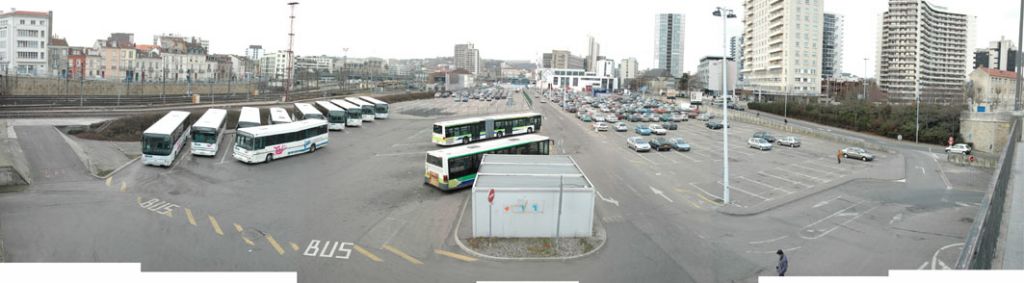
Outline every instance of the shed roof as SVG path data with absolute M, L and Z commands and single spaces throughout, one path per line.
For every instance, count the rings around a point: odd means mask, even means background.
M 571 157 L 566 155 L 497 155 L 487 154 L 482 158 L 477 177 L 474 184 L 473 190 L 521 190 L 525 189 L 547 191 L 557 191 L 560 187 L 565 190 L 593 190 L 593 185 Z

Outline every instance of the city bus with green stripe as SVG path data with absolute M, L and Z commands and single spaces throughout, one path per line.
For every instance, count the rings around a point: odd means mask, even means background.
M 424 183 L 445 191 L 471 187 L 477 174 L 482 156 L 488 154 L 549 155 L 551 142 L 549 137 L 533 134 L 504 138 L 467 145 L 430 151 L 426 153 Z
M 534 133 L 540 130 L 542 122 L 541 114 L 534 112 L 524 112 L 526 113 L 505 114 L 490 116 L 469 118 L 438 122 L 433 125 L 432 142 L 441 146 L 448 146 L 469 143 L 508 136 Z

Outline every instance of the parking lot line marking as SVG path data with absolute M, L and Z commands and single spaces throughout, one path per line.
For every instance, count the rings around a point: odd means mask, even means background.
M 795 185 L 801 185 L 808 188 L 812 187 L 814 186 L 809 185 L 796 181 L 785 178 L 778 176 L 770 174 L 764 171 L 761 171 L 757 174 L 764 176 L 775 178 L 786 182 L 792 183 Z
M 127 188 L 126 182 L 124 181 L 122 181 L 121 188 L 120 187 L 120 192 L 126 192 Z
M 838 224 L 818 235 L 813 237 L 805 237 L 801 235 L 801 239 L 802 238 L 809 240 L 813 240 L 821 238 L 829 234 L 839 228 L 845 226 L 851 222 L 868 213 L 869 213 L 879 206 L 875 206 L 864 211 L 860 213 L 854 213 L 855 215 L 851 218 L 843 222 Z M 845 209 L 840 211 L 839 211 L 834 214 L 820 220 L 818 221 L 824 220 L 831 217 L 840 214 L 838 213 L 847 210 Z M 814 225 L 809 225 L 804 227 L 805 228 Z
M 816 177 L 801 173 L 797 172 L 788 172 L 797 175 L 806 177 L 822 183 L 826 183 L 830 181 L 830 179 L 824 179 Z
M 105 182 L 107 187 L 110 187 L 111 185 L 112 180 L 112 176 L 107 178 L 106 178 Z
M 473 262 L 477 261 L 477 259 L 473 257 L 468 256 L 447 251 L 438 249 L 433 250 L 436 254 L 445 256 L 449 257 L 466 262 Z
M 764 186 L 774 190 L 780 191 L 787 194 L 791 194 L 793 192 L 788 190 L 787 190 L 770 185 L 765 183 L 748 178 L 744 176 L 739 176 L 739 178 Z
M 196 226 L 197 226 L 197 224 L 191 211 L 189 208 L 185 208 L 185 212 L 188 220 L 191 225 Z
M 423 264 L 422 262 L 411 256 L 387 244 L 382 244 L 382 248 L 387 250 L 392 253 L 410 262 L 411 263 L 419 265 Z
M 653 165 L 657 165 L 658 164 L 651 160 L 639 153 L 635 152 L 633 153 L 635 154 L 648 162 Z
M 674 153 L 692 161 L 693 162 L 700 162 L 702 161 L 691 157 L 686 154 L 681 153 L 677 151 L 673 151 Z
M 216 219 L 212 215 L 208 215 L 210 222 L 216 234 L 223 236 L 224 234 Z
M 770 198 L 766 198 L 757 194 L 747 191 L 732 185 L 727 186 L 732 190 L 734 190 L 762 199 L 763 201 L 767 201 L 771 199 Z M 719 185 L 723 185 L 722 181 L 718 181 Z
M 663 191 L 657 189 L 652 186 L 649 186 L 650 190 L 655 194 L 660 196 L 671 203 L 675 203 L 674 202 L 672 199 L 665 195 Z
M 383 260 L 379 258 L 379 257 L 360 246 L 354 244 L 353 246 L 356 251 L 363 255 L 367 257 L 371 260 L 375 262 L 382 262 Z
M 840 176 L 841 174 L 830 172 L 820 169 L 813 168 L 806 166 L 794 163 L 795 164 L 789 164 L 794 167 L 799 167 L 802 169 L 813 171 L 820 173 Z
M 279 255 L 284 255 L 285 251 L 278 242 L 274 239 L 272 235 L 268 234 L 267 233 L 266 238 L 267 240 Z

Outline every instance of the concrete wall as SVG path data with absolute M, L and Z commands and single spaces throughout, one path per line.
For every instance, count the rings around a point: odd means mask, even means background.
M 16 78 L 5 78 L 0 84 L 0 92 L 4 95 L 52 95 L 56 96 L 67 95 L 77 96 L 82 95 L 125 95 L 127 90 L 127 95 L 183 95 L 187 93 L 188 85 L 185 81 L 162 83 L 158 81 L 154 82 L 133 82 L 129 85 L 119 81 L 93 80 L 86 80 L 82 81 L 73 79 L 68 81 L 54 78 L 42 78 L 18 77 Z M 257 87 L 258 83 L 230 82 L 230 90 L 234 93 L 252 93 Z M 211 92 L 211 83 L 201 82 L 193 82 L 191 87 L 194 94 L 207 94 Z M 229 82 L 212 83 L 212 93 L 228 93 L 229 87 Z
M 966 111 L 961 113 L 960 122 L 960 132 L 966 143 L 973 143 L 975 150 L 984 152 L 995 153 L 1000 153 L 1009 138 L 1011 123 L 1013 118 L 1011 113 L 981 113 Z
M 13 130 L 6 122 L 0 120 L 0 187 L 5 186 L 30 184 L 31 178 L 27 160 L 17 140 Z

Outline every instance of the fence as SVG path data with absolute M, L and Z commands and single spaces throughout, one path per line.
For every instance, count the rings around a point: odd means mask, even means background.
M 888 152 L 892 152 L 891 150 L 875 143 L 868 142 L 862 139 L 852 138 L 845 136 L 818 130 L 792 126 L 787 123 L 779 122 L 765 119 L 761 119 L 750 113 L 738 111 L 729 111 L 729 119 L 739 121 L 750 124 L 757 125 L 791 133 L 827 140 L 842 144 L 846 144 L 872 150 Z M 720 117 L 721 113 L 721 109 L 713 107 L 709 107 L 708 109 Z
M 116 96 L 175 95 L 219 93 L 217 94 L 234 93 L 243 94 L 252 93 L 261 85 L 254 81 L 225 81 L 205 82 L 195 81 L 190 83 L 183 81 L 168 81 L 152 80 L 143 82 L 139 81 L 130 82 L 88 79 L 70 79 L 35 77 L 16 77 L 6 76 L 0 82 L 0 94 L 16 96 L 97 96 L 101 95 Z
M 993 257 L 996 253 L 996 247 L 1000 232 L 1006 198 L 1006 191 L 1011 174 L 1017 145 L 1021 138 L 1021 121 L 1018 117 L 1013 123 L 1010 138 L 1004 148 L 1003 153 L 999 160 L 998 165 L 989 186 L 989 191 L 982 202 L 974 222 L 966 238 L 964 247 L 958 258 L 955 269 L 991 269 Z

